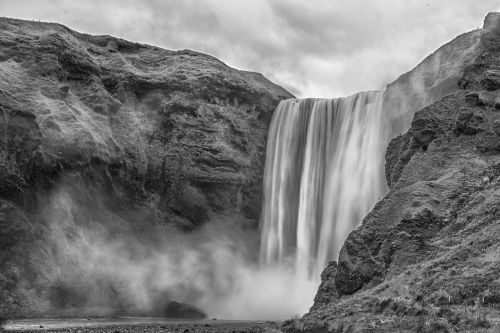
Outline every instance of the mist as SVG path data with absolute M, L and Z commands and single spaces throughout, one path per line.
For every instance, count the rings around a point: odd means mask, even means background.
M 283 319 L 302 314 L 311 306 L 318 283 L 296 275 L 289 265 L 268 267 L 258 265 L 258 230 L 244 228 L 230 217 L 221 217 L 210 222 L 196 231 L 187 233 L 168 225 L 153 224 L 146 220 L 130 221 L 112 212 L 102 204 L 106 199 L 102 194 L 96 199 L 94 192 L 72 186 L 66 182 L 53 191 L 42 210 L 45 222 L 45 235 L 40 246 L 35 249 L 31 255 L 40 270 L 39 284 L 47 286 L 40 296 L 40 310 L 47 313 L 69 316 L 139 315 L 162 316 L 167 303 L 174 300 L 195 305 L 207 313 L 209 318 L 262 320 L 273 319 Z

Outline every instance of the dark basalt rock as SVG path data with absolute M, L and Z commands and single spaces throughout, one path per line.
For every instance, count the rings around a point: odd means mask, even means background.
M 18 190 L 30 188 L 36 180 L 30 174 L 33 164 L 51 174 L 74 171 L 78 172 L 99 165 L 111 178 L 114 197 L 137 207 L 156 205 L 161 222 L 182 221 L 181 225 L 200 226 L 212 214 L 230 209 L 238 212 L 246 218 L 257 219 L 260 208 L 261 182 L 265 150 L 265 142 L 270 116 L 280 100 L 292 97 L 288 92 L 272 83 L 259 74 L 232 69 L 213 57 L 192 51 L 171 51 L 125 41 L 108 36 L 91 36 L 78 33 L 60 25 L 2 18 L 0 22 L 1 71 L 0 94 L 0 132 L 7 159 L 25 183 Z M 152 193 L 166 199 L 154 203 L 148 200 Z M 5 177 L 0 177 L 1 182 L 15 182 Z M 193 210 L 192 195 L 197 205 Z M 94 179 L 103 175 L 91 174 Z M 6 194 L 5 199 L 13 199 Z
M 310 310 L 313 311 L 318 308 L 322 306 L 330 303 L 334 301 L 338 298 L 338 294 L 335 283 L 337 271 L 337 263 L 331 260 L 321 275 L 321 283 L 318 289 L 318 291 L 314 300 L 314 303 Z
M 456 134 L 460 134 L 473 135 L 483 130 L 481 127 L 481 123 L 483 123 L 484 119 L 482 115 L 474 113 L 474 111 L 468 108 L 461 108 L 458 114 L 454 125 Z
M 188 319 L 204 319 L 208 316 L 201 310 L 194 306 L 189 304 L 174 301 L 170 301 L 167 305 L 164 312 L 164 316 L 167 318 Z
M 115 214 L 128 223 L 138 222 L 190 231 L 219 216 L 231 216 L 232 221 L 258 221 L 261 204 L 262 182 L 267 132 L 274 109 L 281 100 L 293 97 L 290 93 L 266 79 L 261 74 L 233 69 L 214 57 L 189 50 L 173 51 L 127 41 L 109 36 L 93 36 L 79 33 L 58 24 L 0 18 L 0 215 L 0 228 L 6 239 L 0 252 L 0 290 L 1 298 L 11 303 L 0 302 L 0 315 L 5 311 L 28 314 L 37 307 L 35 303 L 19 300 L 15 294 L 17 285 L 22 284 L 28 288 L 38 273 L 50 245 L 42 243 L 47 231 L 39 212 L 45 199 L 63 183 L 87 193 L 80 194 L 79 204 L 91 207 L 96 204 L 111 216 Z M 24 243 L 26 223 L 22 216 L 31 222 L 37 235 L 39 249 Z M 23 262 L 18 254 L 29 250 L 39 253 L 39 259 Z M 3 290 L 9 290 L 4 299 Z M 98 215 L 97 209 L 89 209 Z
M 482 86 L 487 90 L 491 91 L 500 88 L 500 71 L 496 70 L 487 70 L 483 75 L 483 77 L 481 81 Z
M 466 104 L 472 107 L 481 105 L 481 101 L 477 92 L 470 92 L 465 95 Z
M 374 259 L 366 245 L 362 236 L 357 231 L 353 231 L 344 244 L 339 255 L 338 267 L 335 279 L 335 283 L 337 291 L 340 296 L 352 294 L 359 290 L 375 276 L 381 274 L 383 270 L 383 265 Z

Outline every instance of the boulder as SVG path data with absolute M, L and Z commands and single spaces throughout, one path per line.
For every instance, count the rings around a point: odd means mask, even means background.
M 484 130 L 484 124 L 485 126 L 484 117 L 479 113 L 477 113 L 470 109 L 466 107 L 462 107 L 458 113 L 454 125 L 455 129 L 455 133 L 458 134 L 473 135 L 479 132 Z
M 177 301 L 172 301 L 167 304 L 164 311 L 164 315 L 166 318 L 189 319 L 205 319 L 207 316 L 205 312 L 194 306 L 186 303 L 176 302 Z
M 498 70 L 492 70 L 494 69 L 486 71 L 483 75 L 483 77 L 481 82 L 485 89 L 489 91 L 494 90 L 496 90 L 500 88 L 500 71 Z
M 465 95 L 465 99 L 468 106 L 476 106 L 480 104 L 479 94 L 476 92 L 470 92 Z

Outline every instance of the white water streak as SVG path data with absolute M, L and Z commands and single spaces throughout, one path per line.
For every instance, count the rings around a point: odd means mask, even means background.
M 297 275 L 317 281 L 328 261 L 337 259 L 341 247 L 349 232 L 358 226 L 363 218 L 387 190 L 384 174 L 384 152 L 388 139 L 384 132 L 382 121 L 383 92 L 364 92 L 346 98 L 330 99 L 292 99 L 281 102 L 274 115 L 269 134 L 264 182 L 264 205 L 261 226 L 261 261 L 265 264 L 286 264 L 291 262 Z

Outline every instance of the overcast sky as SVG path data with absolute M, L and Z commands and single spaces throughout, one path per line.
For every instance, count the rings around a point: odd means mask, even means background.
M 170 49 L 190 49 L 214 55 L 232 67 L 260 72 L 299 97 L 335 97 L 348 95 L 358 91 L 383 89 L 385 85 L 412 68 L 427 55 L 459 34 L 481 27 L 484 16 L 490 11 L 500 11 L 500 2 L 496 0 L 270 0 L 102 0 L 0 0 L 0 16 L 58 22 L 78 31 L 94 34 L 108 34 L 139 42 L 151 44 Z

